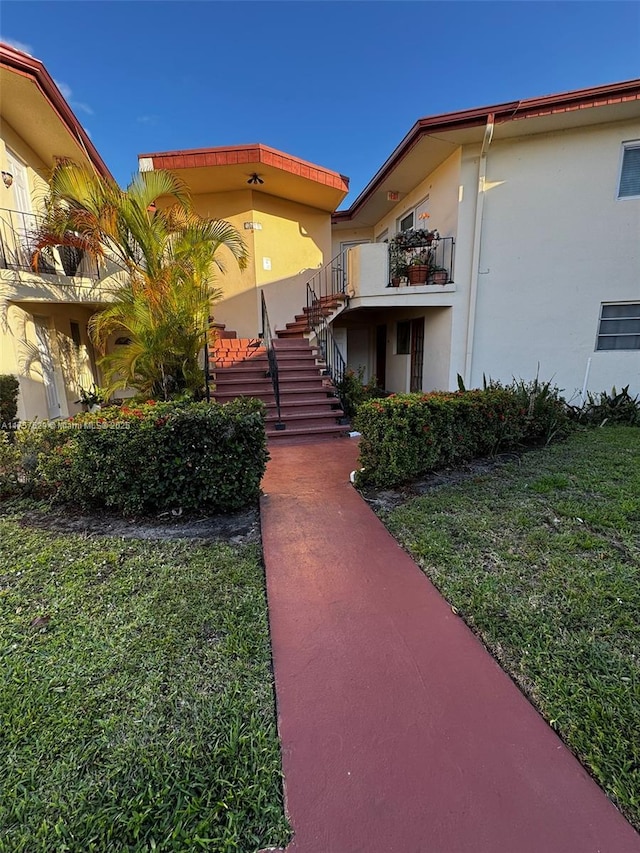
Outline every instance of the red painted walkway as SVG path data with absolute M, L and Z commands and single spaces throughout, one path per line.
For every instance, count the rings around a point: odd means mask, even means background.
M 348 474 L 356 465 L 356 442 L 345 440 L 274 448 L 263 484 L 262 524 L 287 810 L 294 833 L 290 853 L 573 853 L 639 853 L 640 838 L 590 777 L 392 537 L 348 482 Z

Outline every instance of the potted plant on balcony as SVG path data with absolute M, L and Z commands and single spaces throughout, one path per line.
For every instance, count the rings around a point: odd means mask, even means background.
M 431 269 L 429 277 L 429 283 L 436 285 L 445 285 L 449 280 L 449 273 L 447 269 L 440 266 L 436 266 Z
M 432 253 L 430 249 L 422 249 L 414 254 L 409 261 L 408 276 L 410 285 L 426 285 L 432 265 Z
M 408 267 L 406 251 L 395 244 L 392 239 L 390 243 L 389 254 L 389 266 L 391 281 L 391 286 L 395 287 L 399 286 L 402 278 L 408 276 Z

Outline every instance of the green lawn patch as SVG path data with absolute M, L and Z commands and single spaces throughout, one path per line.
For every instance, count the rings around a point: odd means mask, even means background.
M 564 443 L 526 454 L 519 461 L 462 484 L 442 487 L 389 513 L 384 519 L 389 528 L 534 703 L 632 823 L 640 828 L 640 563 L 640 429 L 629 427 L 611 427 L 577 433 Z
M 20 527 L 17 517 L 0 518 L 0 852 L 5 853 L 141 851 L 251 851 L 289 839 L 282 803 L 280 759 L 276 729 L 263 575 L 258 547 L 88 538 Z

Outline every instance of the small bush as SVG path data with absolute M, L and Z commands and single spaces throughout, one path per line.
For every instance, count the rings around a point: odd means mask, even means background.
M 93 414 L 86 413 L 46 428 L 30 429 L 28 424 L 19 430 L 17 442 L 21 452 L 25 479 L 55 494 L 59 500 L 88 508 L 106 507 L 129 514 L 176 510 L 187 512 L 235 511 L 256 501 L 267 458 L 263 403 L 252 399 L 237 399 L 225 405 L 207 404 L 148 403 L 135 408 L 112 407 Z
M 640 400 L 639 396 L 633 397 L 629 394 L 629 384 L 619 392 L 613 387 L 610 393 L 604 391 L 596 395 L 588 393 L 587 400 L 582 407 L 573 409 L 573 415 L 579 422 L 595 426 L 600 426 L 606 423 L 635 426 L 640 426 Z
M 6 432 L 0 430 L 0 498 L 16 492 L 18 487 L 18 472 L 19 468 L 20 454 L 14 444 L 9 441 L 9 437 Z
M 351 369 L 346 370 L 342 379 L 335 385 L 344 411 L 348 417 L 353 418 L 359 406 L 367 400 L 385 397 L 388 393 L 377 387 L 377 379 L 372 378 L 365 384 L 363 380 L 364 374 L 364 367 L 360 366 L 357 372 Z
M 9 430 L 16 419 L 17 411 L 17 404 L 19 389 L 19 383 L 16 377 L 9 375 L 0 375 L 0 429 Z
M 438 467 L 456 464 L 503 449 L 543 443 L 567 435 L 571 427 L 565 404 L 556 388 L 536 380 L 530 383 L 516 382 L 509 386 L 491 382 L 484 390 L 394 395 L 386 399 L 366 402 L 358 410 L 354 426 L 363 434 L 360 443 L 360 461 L 364 469 L 359 478 L 360 482 L 380 486 L 397 484 L 419 476 Z

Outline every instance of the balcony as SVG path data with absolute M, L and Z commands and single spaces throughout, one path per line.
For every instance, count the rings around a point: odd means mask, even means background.
M 420 245 L 403 248 L 402 273 L 392 280 L 391 270 L 398 271 L 398 259 L 392 254 L 396 251 L 392 244 L 382 243 L 362 244 L 347 250 L 347 292 L 350 298 L 350 308 L 422 305 L 451 305 L 456 288 L 453 278 L 455 241 L 453 237 L 445 237 Z M 425 261 L 422 276 L 410 272 L 412 266 L 418 266 L 418 261 Z M 411 285 L 409 275 L 415 280 L 419 282 Z
M 36 268 L 34 256 L 38 231 L 43 219 L 39 216 L 6 209 L 0 209 L 0 275 L 3 297 L 12 301 L 23 301 L 100 304 L 111 301 L 115 282 L 109 278 L 111 273 L 102 268 L 83 251 L 74 247 L 58 246 L 43 250 Z
M 67 246 L 59 246 L 44 250 L 36 267 L 34 257 L 37 235 L 43 220 L 41 216 L 12 210 L 0 209 L 0 268 L 46 275 L 99 279 L 100 275 L 97 263 L 89 258 L 82 250 Z

